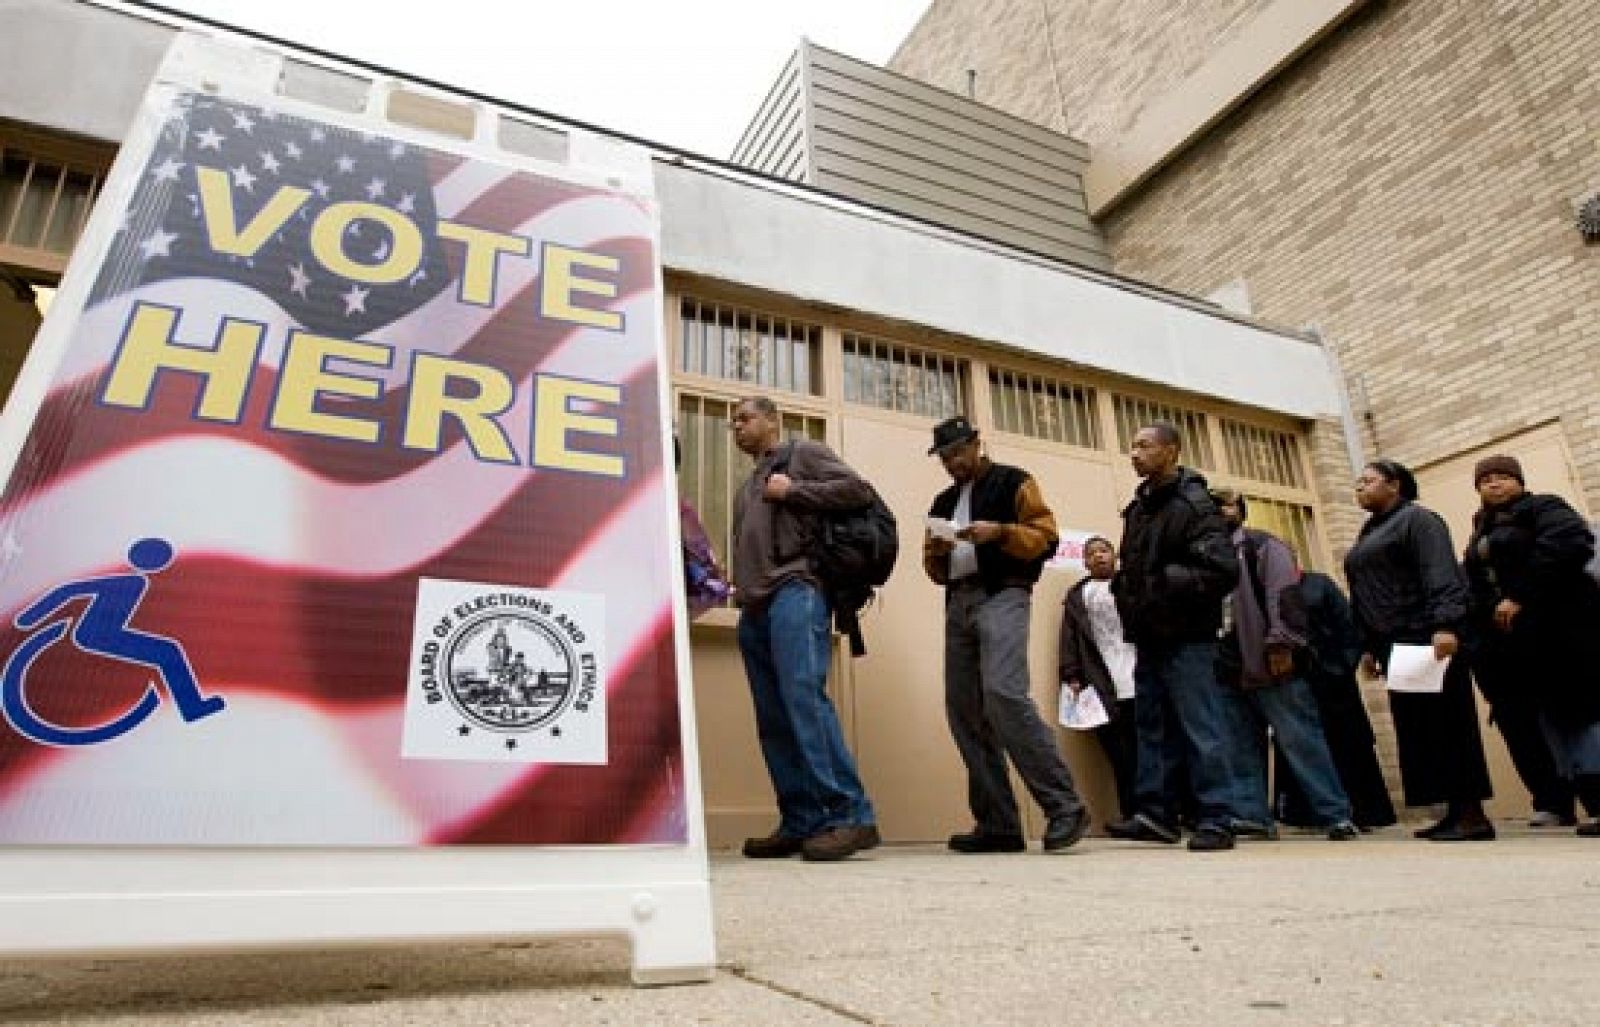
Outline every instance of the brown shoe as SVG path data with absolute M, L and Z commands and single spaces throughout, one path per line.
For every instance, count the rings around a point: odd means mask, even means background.
M 836 827 L 804 840 L 802 854 L 804 861 L 827 862 L 844 860 L 858 852 L 877 847 L 881 842 L 881 836 L 875 825 L 865 825 Z
M 785 858 L 801 853 L 803 845 L 803 839 L 785 835 L 777 831 L 764 838 L 747 838 L 743 844 L 742 853 L 746 858 L 759 859 L 778 859 Z

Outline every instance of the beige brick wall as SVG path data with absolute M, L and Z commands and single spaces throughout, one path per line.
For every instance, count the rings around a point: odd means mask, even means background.
M 1584 0 L 1392 0 L 1371 3 L 1103 219 L 1119 271 L 1199 295 L 1240 278 L 1247 283 L 1256 315 L 1284 325 L 1319 324 L 1372 411 L 1366 446 L 1411 463 L 1430 462 L 1559 417 L 1588 505 L 1600 514 L 1600 247 L 1585 247 L 1572 224 L 1576 199 L 1600 189 L 1600 69 L 1592 50 L 1600 34 L 1600 4 Z M 1061 118 L 1040 35 L 1037 0 L 937 0 L 893 61 L 895 69 L 955 88 L 968 65 L 979 68 L 980 99 L 1094 142 L 1110 138 L 1270 0 L 1047 0 L 1068 117 Z M 1328 482 L 1330 536 L 1341 553 L 1360 520 L 1347 509 L 1348 470 Z
M 965 95 L 968 67 L 978 71 L 977 100 L 1089 142 L 1119 135 L 1131 125 L 1145 103 L 1168 92 L 1252 16 L 1274 0 L 936 0 L 888 64 L 895 71 Z
M 1256 313 L 1276 322 L 1318 322 L 1370 400 L 1376 448 L 1411 463 L 1428 463 L 1559 416 L 1590 508 L 1600 509 L 1600 280 L 1600 250 L 1586 247 L 1572 226 L 1574 200 L 1600 185 L 1600 77 L 1589 44 L 1600 37 L 1600 5 L 1575 0 L 1542 4 L 1415 0 L 1376 5 L 1268 88 L 1105 220 L 1119 270 L 1199 293 L 1238 277 L 1248 282 Z

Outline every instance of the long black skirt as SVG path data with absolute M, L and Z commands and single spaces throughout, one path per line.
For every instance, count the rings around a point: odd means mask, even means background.
M 1450 661 L 1441 693 L 1388 692 L 1397 740 L 1404 798 L 1407 806 L 1425 806 L 1438 803 L 1482 801 L 1493 794 L 1480 731 L 1478 712 L 1467 658 L 1460 654 Z

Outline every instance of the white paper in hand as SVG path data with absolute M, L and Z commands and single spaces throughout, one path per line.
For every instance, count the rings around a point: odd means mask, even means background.
M 1063 683 L 1059 702 L 1058 719 L 1062 726 L 1074 730 L 1090 730 L 1109 723 L 1109 717 L 1096 689 L 1087 686 L 1075 695 L 1070 687 Z
M 1388 690 L 1399 692 L 1422 693 L 1439 693 L 1443 691 L 1444 678 L 1449 664 L 1449 659 L 1436 659 L 1431 645 L 1396 644 L 1392 648 L 1386 669 Z
M 932 538 L 953 542 L 957 541 L 957 535 L 958 527 L 953 521 L 929 515 L 926 519 L 926 526 Z

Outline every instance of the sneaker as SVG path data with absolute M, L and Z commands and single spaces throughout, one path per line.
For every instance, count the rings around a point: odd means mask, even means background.
M 1228 829 L 1237 839 L 1260 840 L 1279 840 L 1279 829 L 1275 822 L 1262 823 L 1257 821 L 1235 818 L 1228 821 Z
M 1343 820 L 1327 828 L 1327 838 L 1331 841 L 1344 841 L 1358 839 L 1362 832 L 1354 823 L 1348 820 Z
M 1090 818 L 1086 809 L 1080 808 L 1070 813 L 1051 818 L 1042 839 L 1043 850 L 1048 853 L 1064 851 L 1078 842 L 1088 831 L 1090 824 Z
M 1600 818 L 1597 818 L 1591 822 L 1576 827 L 1575 834 L 1580 837 L 1600 838 Z
M 950 835 L 947 845 L 950 850 L 963 854 L 1008 853 L 1023 852 L 1026 848 L 1026 842 L 1021 834 L 987 833 L 975 828 L 972 831 Z
M 759 859 L 774 859 L 785 858 L 802 853 L 803 839 L 786 835 L 777 830 L 765 838 L 748 838 L 743 842 L 742 853 L 746 858 Z
M 1221 851 L 1230 850 L 1235 847 L 1235 840 L 1233 835 L 1227 831 L 1216 827 L 1201 827 L 1190 839 L 1187 846 L 1189 851 L 1198 852 Z
M 812 862 L 831 862 L 844 860 L 858 852 L 874 848 L 881 843 L 881 837 L 874 824 L 835 827 L 804 840 L 802 847 L 802 859 Z
M 1535 829 L 1541 829 L 1567 827 L 1574 827 L 1577 822 L 1576 816 L 1569 814 L 1565 815 L 1550 811 L 1540 810 L 1534 813 L 1529 821 L 1528 826 Z

